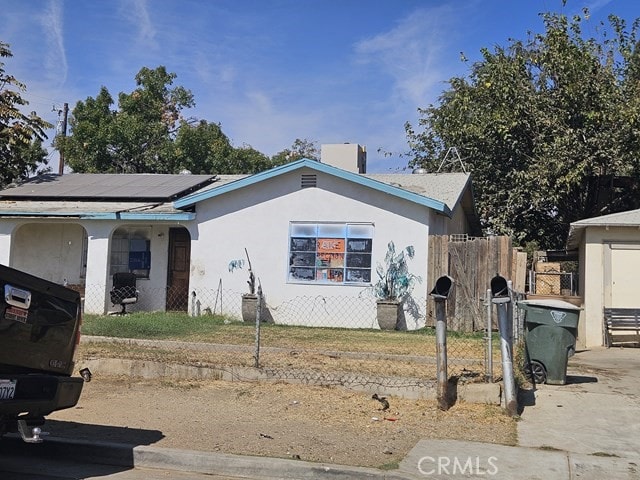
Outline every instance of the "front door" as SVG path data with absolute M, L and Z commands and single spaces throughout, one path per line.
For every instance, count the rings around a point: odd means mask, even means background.
M 166 311 L 187 311 L 189 295 L 188 295 L 190 264 L 190 234 L 185 228 L 171 228 L 169 231 L 169 262 L 166 307 Z
M 609 244 L 609 258 L 605 258 L 605 294 L 607 291 L 607 282 L 610 286 L 610 298 L 605 298 L 605 306 L 620 308 L 634 308 L 638 307 L 638 273 L 640 270 L 640 244 Z

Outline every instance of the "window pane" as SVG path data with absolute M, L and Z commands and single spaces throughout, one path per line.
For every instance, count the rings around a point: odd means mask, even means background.
M 344 271 L 341 267 L 340 269 L 329 269 L 328 274 L 328 279 L 329 281 L 342 283 L 344 280 Z
M 367 268 L 371 268 L 371 254 L 349 254 L 347 257 L 347 267 Z
M 304 266 L 311 267 L 315 266 L 315 260 L 316 256 L 314 251 L 314 253 L 291 253 L 290 258 L 290 266 Z
M 297 268 L 295 267 L 290 269 L 291 278 L 297 280 L 306 280 L 304 281 L 314 280 L 315 274 L 315 269 L 311 268 Z
M 130 242 L 130 251 L 141 252 L 148 251 L 148 241 L 144 239 L 132 239 Z
M 305 252 L 315 252 L 316 246 L 316 242 L 315 238 L 291 237 L 290 248 L 292 252 L 296 251 Z
M 370 283 L 371 279 L 371 274 L 370 270 L 362 269 L 351 269 L 347 268 L 346 271 L 346 282 L 363 283 Z
M 341 224 L 322 224 L 318 226 L 318 237 L 339 237 L 344 238 L 346 235 L 346 226 Z
M 349 238 L 347 241 L 347 252 L 365 253 L 371 253 L 372 249 L 372 239 L 358 238 Z
M 320 253 L 341 253 L 345 251 L 345 242 L 344 238 L 318 238 L 317 243 L 317 251 Z
M 317 228 L 315 224 L 305 224 L 301 223 L 297 224 L 291 224 L 291 236 L 304 237 L 315 237 L 316 235 Z
M 352 224 L 347 227 L 348 233 L 347 237 L 358 238 L 373 238 L 373 230 L 374 228 L 372 224 L 368 224 L 354 225 Z

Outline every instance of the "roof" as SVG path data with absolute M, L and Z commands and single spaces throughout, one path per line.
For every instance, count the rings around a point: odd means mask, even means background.
M 21 184 L 0 191 L 0 199 L 81 200 L 117 199 L 155 201 L 169 201 L 197 190 L 215 180 L 215 175 L 144 174 L 69 174 L 61 175 L 47 174 L 34 177 Z
M 43 217 L 97 219 L 103 220 L 112 219 L 135 220 L 166 220 L 183 221 L 195 219 L 195 213 L 175 209 L 172 203 L 122 202 L 84 202 L 72 201 L 8 200 L 0 199 L 0 217 L 15 217 L 30 218 Z
M 640 209 L 623 212 L 585 219 L 571 223 L 566 244 L 566 250 L 572 250 L 577 249 L 586 228 L 591 227 L 634 227 L 636 228 L 640 226 Z
M 91 174 L 41 175 L 22 184 L 0 191 L 0 217 L 67 217 L 101 219 L 182 220 L 194 219 L 196 215 L 186 210 L 192 210 L 196 203 L 291 172 L 309 169 L 336 177 L 430 208 L 450 218 L 455 207 L 463 203 L 464 193 L 471 189 L 470 175 L 463 173 L 409 174 L 358 174 L 310 159 L 303 159 L 251 175 L 178 175 L 156 174 Z M 468 198 L 462 207 L 472 227 L 479 230 L 479 225 L 473 202 Z
M 461 198 L 470 182 L 470 175 L 465 173 L 434 173 L 430 174 L 366 174 L 365 176 L 384 183 L 408 190 L 412 192 L 438 200 L 444 203 L 452 210 L 461 200 Z
M 363 175 L 351 172 L 310 159 L 302 159 L 266 171 L 247 176 L 236 176 L 226 181 L 216 182 L 200 190 L 175 201 L 175 207 L 180 208 L 189 207 L 203 200 L 211 198 L 273 178 L 286 173 L 304 169 L 310 169 L 350 181 L 354 183 L 428 207 L 451 218 L 453 209 L 462 196 L 469 183 L 470 179 L 468 174 L 455 173 L 439 174 L 375 174 Z

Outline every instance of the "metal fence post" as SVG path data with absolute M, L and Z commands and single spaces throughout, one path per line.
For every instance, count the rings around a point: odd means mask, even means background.
M 195 303 L 197 299 L 196 293 L 195 289 L 191 294 L 191 316 L 196 316 L 195 311 Z
M 438 405 L 441 410 L 447 410 L 449 407 L 448 382 L 447 353 L 446 336 L 447 338 L 446 313 L 446 301 L 453 287 L 453 280 L 447 276 L 442 276 L 436 282 L 435 286 L 429 295 L 435 300 L 436 328 L 436 349 L 437 371 L 437 393 Z
M 487 340 L 486 353 L 486 365 L 485 363 L 486 370 L 485 375 L 485 379 L 487 383 L 493 383 L 493 363 L 492 340 L 492 312 L 491 289 L 487 289 L 486 294 L 487 320 L 486 335 L 485 339 Z
M 512 346 L 514 339 L 518 338 L 518 331 L 517 320 L 514 320 L 514 297 L 511 280 L 507 280 L 507 285 L 509 297 L 511 301 L 507 303 L 508 320 L 512 321 L 510 323 L 511 329 L 509 337 Z
M 255 342 L 255 356 L 254 354 L 255 363 L 254 364 L 255 368 L 259 368 L 260 362 L 259 363 L 260 355 L 260 331 L 261 315 L 263 299 L 261 285 L 258 285 L 257 292 L 258 298 L 256 314 L 256 319 Z
M 512 355 L 512 331 L 513 329 L 512 318 L 509 318 L 511 299 L 507 281 L 502 277 L 498 275 L 491 280 L 492 303 L 496 304 L 498 316 L 503 372 L 503 379 L 505 395 L 505 406 L 507 413 L 511 416 L 517 416 L 517 403 Z

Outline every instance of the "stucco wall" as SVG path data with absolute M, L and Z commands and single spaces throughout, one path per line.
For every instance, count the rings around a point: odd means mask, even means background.
M 424 279 L 414 291 L 415 298 L 424 300 L 426 296 L 427 237 L 434 214 L 428 209 L 388 195 L 383 195 L 345 181 L 318 175 L 318 188 L 300 189 L 300 173 L 293 173 L 260 183 L 252 188 L 232 192 L 197 204 L 197 232 L 192 233 L 191 270 L 190 291 L 196 291 L 203 302 L 201 308 L 214 307 L 207 300 L 220 281 L 225 292 L 247 293 L 247 269 L 230 273 L 227 268 L 231 260 L 244 258 L 244 247 L 248 249 L 255 275 L 259 278 L 275 319 L 278 314 L 278 307 L 292 298 L 342 297 L 356 298 L 365 290 L 362 286 L 321 284 L 302 284 L 288 282 L 288 265 L 289 225 L 291 221 L 326 222 L 370 222 L 374 225 L 372 277 L 375 277 L 375 264 L 383 260 L 389 240 L 394 242 L 398 250 L 412 244 L 415 249 L 415 257 L 411 262 L 411 271 Z M 369 326 L 372 311 L 362 312 L 369 317 L 358 326 Z M 334 324 L 340 324 L 341 318 L 332 318 Z
M 581 270 L 583 285 L 584 310 L 583 314 L 585 342 L 587 347 L 603 345 L 603 307 L 608 306 L 622 306 L 609 304 L 611 296 L 611 279 L 615 272 L 610 272 L 611 264 L 611 250 L 610 245 L 629 244 L 640 244 L 640 233 L 637 228 L 611 227 L 607 228 L 601 227 L 589 227 L 585 229 L 584 245 L 581 249 Z M 640 298 L 630 298 L 625 300 L 631 303 L 635 302 L 640 309 Z M 640 258 L 640 248 L 637 252 Z M 627 268 L 634 268 L 630 264 Z
M 57 283 L 67 282 L 73 284 L 84 283 L 84 279 L 80 278 L 83 245 L 84 229 L 81 225 L 66 223 L 28 223 L 19 227 L 14 234 L 14 253 L 11 266 L 18 269 Z
M 144 310 L 165 310 L 168 257 L 168 229 L 175 224 L 132 223 L 104 220 L 61 220 L 34 219 L 13 224 L 11 229 L 0 237 L 4 243 L 10 244 L 6 251 L 9 256 L 6 261 L 8 265 L 54 282 L 83 285 L 85 292 L 85 313 L 104 313 L 115 308 L 110 304 L 109 293 L 112 286 L 112 279 L 109 274 L 110 240 L 113 231 L 120 226 L 140 227 L 146 225 L 150 230 L 152 264 L 149 279 L 138 279 L 137 286 L 141 293 L 138 303 L 129 307 L 129 311 Z M 86 277 L 82 277 L 82 253 L 85 230 L 87 237 L 87 260 Z M 10 224 L 3 222 L 6 227 Z

